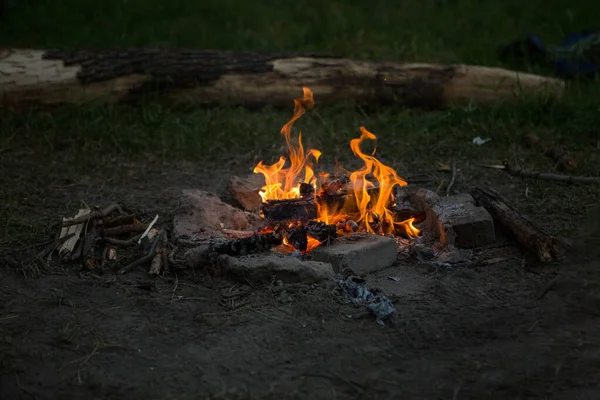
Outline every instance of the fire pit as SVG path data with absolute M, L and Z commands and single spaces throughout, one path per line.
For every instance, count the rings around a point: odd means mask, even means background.
M 304 98 L 295 100 L 294 115 L 281 129 L 289 154 L 288 158 L 281 156 L 275 164 L 268 165 L 261 161 L 254 167 L 254 175 L 246 179 L 234 177 L 230 180 L 230 191 L 246 211 L 240 210 L 224 203 L 216 196 L 201 191 L 186 191 L 183 196 L 185 206 L 182 212 L 175 216 L 174 229 L 176 239 L 189 241 L 198 245 L 187 253 L 187 262 L 193 266 L 216 262 L 225 267 L 239 271 L 244 263 L 253 271 L 260 269 L 261 259 L 275 270 L 278 259 L 282 270 L 291 263 L 301 267 L 301 263 L 320 262 L 322 268 L 339 272 L 348 268 L 359 275 L 388 267 L 396 262 L 399 251 L 416 245 L 452 251 L 457 247 L 468 248 L 489 244 L 495 240 L 494 227 L 491 216 L 468 195 L 441 198 L 429 190 L 409 188 L 407 182 L 392 168 L 384 164 L 375 157 L 375 151 L 367 155 L 361 147 L 366 142 L 375 140 L 377 136 L 360 126 L 360 137 L 350 140 L 350 147 L 355 156 L 363 162 L 363 167 L 353 171 L 347 171 L 340 167 L 335 174 L 320 170 L 317 164 L 322 153 L 315 149 L 304 150 L 301 132 L 296 139 L 292 137 L 292 126 L 306 111 L 315 105 L 313 95 L 309 88 L 304 88 Z M 210 222 L 218 214 L 218 222 Z M 306 264 L 308 269 L 316 265 Z M 239 257 L 246 260 L 240 264 Z M 293 258 L 297 261 L 285 261 Z
M 261 161 L 254 167 L 254 174 L 247 178 L 231 177 L 228 187 L 241 208 L 225 203 L 215 194 L 199 190 L 184 190 L 171 225 L 166 227 L 156 214 L 148 224 L 118 205 L 81 209 L 73 218 L 63 218 L 58 238 L 35 258 L 44 266 L 49 262 L 53 253 L 58 253 L 64 263 L 79 262 L 84 269 L 119 268 L 115 271 L 122 275 L 139 267 L 147 268 L 150 275 L 166 274 L 181 269 L 218 265 L 224 271 L 245 281 L 265 281 L 274 280 L 312 282 L 337 276 L 363 275 L 387 268 L 401 260 L 411 259 L 434 266 L 483 265 L 498 262 L 499 258 L 482 257 L 481 247 L 494 243 L 496 239 L 494 222 L 498 223 L 542 263 L 559 258 L 564 246 L 560 240 L 537 226 L 492 189 L 473 188 L 469 194 L 440 197 L 430 190 L 412 186 L 394 170 L 363 149 L 365 143 L 377 138 L 364 127 L 360 127 L 360 136 L 350 141 L 350 148 L 363 166 L 351 172 L 339 166 L 333 174 L 317 166 L 322 152 L 315 149 L 304 150 L 301 134 L 292 138 L 292 125 L 315 104 L 311 90 L 305 87 L 303 98 L 295 100 L 294 115 L 281 129 L 289 154 L 270 166 Z M 358 281 L 353 278 L 345 282 L 353 288 Z

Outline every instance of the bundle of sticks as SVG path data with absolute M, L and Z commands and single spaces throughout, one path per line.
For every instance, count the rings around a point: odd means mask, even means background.
M 56 250 L 61 257 L 63 262 L 79 262 L 85 268 L 90 270 L 107 266 L 116 266 L 117 254 L 117 248 L 137 248 L 143 252 L 143 256 L 119 269 L 117 273 L 124 274 L 139 266 L 147 266 L 150 275 L 157 275 L 163 272 L 167 272 L 174 262 L 172 255 L 176 249 L 168 242 L 167 230 L 154 227 L 158 216 L 149 224 L 140 222 L 135 215 L 125 213 L 120 205 L 113 204 L 103 209 L 98 208 L 83 210 L 74 218 L 64 218 L 62 224 L 59 237 L 53 246 L 51 252 Z

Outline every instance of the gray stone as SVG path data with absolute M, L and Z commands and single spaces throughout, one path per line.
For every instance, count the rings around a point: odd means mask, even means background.
M 495 230 L 493 220 L 489 212 L 482 207 L 477 207 L 473 198 L 469 195 L 458 195 L 442 198 L 431 208 L 436 217 L 436 221 L 438 229 L 440 241 L 446 245 L 451 245 L 461 248 L 472 248 L 490 244 L 495 242 Z
M 474 207 L 468 214 L 450 217 L 449 221 L 454 232 L 454 245 L 459 248 L 471 248 L 483 246 L 491 244 L 496 241 L 494 224 L 493 219 L 487 210 L 482 207 Z
M 398 251 L 398 246 L 395 239 L 390 237 L 371 234 L 358 233 L 335 239 L 329 246 L 321 246 L 317 248 L 310 253 L 314 260 L 331 263 L 335 271 L 339 272 L 346 268 L 351 270 L 358 275 L 362 275 L 387 268 L 394 264 L 397 259 Z
M 486 245 L 496 242 L 493 219 L 485 208 L 476 206 L 476 202 L 470 194 L 463 194 L 441 197 L 426 189 L 420 189 L 408 195 L 419 211 L 426 211 L 426 221 L 422 224 L 426 234 L 432 234 L 436 240 L 447 246 L 455 246 L 459 248 L 472 248 Z
M 255 256 L 233 257 L 226 255 L 220 255 L 217 260 L 218 265 L 228 274 L 240 280 L 246 280 L 257 283 L 278 280 L 289 283 L 312 283 L 333 278 L 335 274 L 330 263 L 311 261 L 304 261 L 294 257 L 273 255 L 261 255 Z
M 427 261 L 433 259 L 435 255 L 433 249 L 429 246 L 422 244 L 416 244 L 410 248 L 410 254 L 417 258 L 420 261 Z

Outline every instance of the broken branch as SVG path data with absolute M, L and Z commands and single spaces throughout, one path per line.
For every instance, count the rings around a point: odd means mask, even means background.
M 127 225 L 124 225 L 116 227 L 104 229 L 104 236 L 119 236 L 126 233 L 139 232 L 144 232 L 148 228 L 148 224 L 131 224 Z
M 106 237 L 102 238 L 101 239 L 107 243 L 115 245 L 124 246 L 130 246 L 136 244 L 139 239 L 143 235 L 139 234 L 134 236 L 129 239 L 125 240 L 118 239 L 110 237 Z
M 167 237 L 161 233 L 160 236 L 154 257 L 152 259 L 148 273 L 151 275 L 159 275 L 161 271 L 166 265 L 164 261 L 166 257 L 165 254 L 167 242 Z
M 550 181 L 564 182 L 572 184 L 579 183 L 591 184 L 600 183 L 600 177 L 587 177 L 568 175 L 564 175 L 548 173 L 534 172 L 524 170 L 512 167 L 507 161 L 504 161 L 502 166 L 485 166 L 483 167 L 503 170 L 513 176 L 527 178 L 531 178 Z
M 543 262 L 547 262 L 555 260 L 559 258 L 562 251 L 561 247 L 562 243 L 560 240 L 536 225 L 526 217 L 514 206 L 510 204 L 495 191 L 488 188 L 484 189 L 475 187 L 470 193 L 479 206 L 483 206 L 492 216 L 498 222 L 515 236 L 519 243 L 520 243 L 533 252 L 539 261 Z
M 115 203 L 110 205 L 106 207 L 102 210 L 98 210 L 90 212 L 77 218 L 63 222 L 62 226 L 67 227 L 89 221 L 90 220 L 100 218 L 105 218 L 113 212 L 118 211 L 122 213 L 121 205 Z
M 162 237 L 165 231 L 161 231 L 154 239 L 150 248 L 147 254 L 143 257 L 129 264 L 118 271 L 118 274 L 122 275 L 130 271 L 138 266 L 140 266 L 152 261 L 155 256 L 157 252 L 157 247 L 160 241 L 162 241 Z
M 451 180 L 446 189 L 446 196 L 450 196 L 450 192 L 455 182 L 456 176 L 456 167 L 455 163 L 452 163 L 452 175 Z

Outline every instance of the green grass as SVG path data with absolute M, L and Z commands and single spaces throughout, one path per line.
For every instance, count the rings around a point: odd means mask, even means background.
M 406 0 L 257 1 L 225 0 L 109 0 L 101 2 L 88 0 L 8 0 L 7 12 L 0 24 L 0 46 L 91 48 L 141 46 L 289 51 L 307 51 L 368 59 L 480 64 L 501 67 L 497 48 L 530 32 L 540 35 L 547 43 L 558 44 L 566 34 L 597 26 L 600 3 L 586 0 L 502 0 Z M 0 192 L 9 199 L 6 214 L 0 213 L 0 224 L 21 204 L 11 185 L 19 179 L 27 181 L 19 171 L 37 160 L 40 171 L 53 163 L 85 173 L 97 171 L 116 160 L 188 160 L 209 168 L 215 160 L 251 167 L 260 157 L 272 162 L 281 151 L 280 127 L 290 118 L 294 106 L 291 98 L 289 110 L 247 110 L 230 107 L 173 110 L 150 102 L 142 107 L 72 106 L 56 110 L 18 113 L 0 109 L 0 160 L 3 170 L 11 172 Z M 487 108 L 467 107 L 426 113 L 394 107 L 366 113 L 349 106 L 319 107 L 300 121 L 306 143 L 322 150 L 326 161 L 352 158 L 347 142 L 358 135 L 361 124 L 379 136 L 378 154 L 403 172 L 414 173 L 419 167 L 434 172 L 436 163 L 453 161 L 466 165 L 497 163 L 506 158 L 522 166 L 546 171 L 554 169 L 552 162 L 538 152 L 521 146 L 520 136 L 530 130 L 567 146 L 583 161 L 578 175 L 600 175 L 599 157 L 600 91 L 597 81 L 571 83 L 565 100 L 556 104 L 531 103 Z M 543 188 L 537 194 L 540 205 L 544 196 L 562 197 L 555 184 L 536 183 Z M 587 204 L 597 197 L 597 188 L 578 192 L 585 197 L 565 205 Z M 474 136 L 490 137 L 494 140 L 480 147 L 470 144 Z M 522 65 L 518 69 L 537 72 L 549 69 Z
M 308 51 L 371 59 L 440 62 L 459 62 L 501 66 L 497 58 L 498 47 L 524 35 L 528 31 L 537 33 L 550 43 L 557 43 L 566 33 L 595 26 L 600 4 L 583 0 L 553 1 L 431 0 L 395 2 L 390 0 L 356 1 L 250 2 L 227 0 L 190 1 L 114 0 L 95 2 L 87 0 L 27 1 L 8 0 L 6 16 L 0 27 L 0 45 L 35 47 L 110 47 L 149 46 L 265 50 Z M 0 149 L 18 141 L 37 142 L 38 147 L 53 151 L 73 147 L 109 147 L 116 151 L 159 154 L 166 157 L 172 153 L 212 154 L 220 148 L 246 149 L 252 142 L 257 152 L 274 137 L 294 106 L 290 98 L 290 112 L 253 113 L 234 109 L 217 109 L 178 113 L 153 105 L 141 109 L 67 108 L 51 114 L 13 115 L 3 112 L 0 133 Z M 596 84 L 571 88 L 566 104 L 554 108 L 534 104 L 524 109 L 458 110 L 419 115 L 403 110 L 382 110 L 379 115 L 369 119 L 370 128 L 380 127 L 378 134 L 404 137 L 409 142 L 417 134 L 420 144 L 437 143 L 451 131 L 450 141 L 455 142 L 457 131 L 470 131 L 494 135 L 505 126 L 504 135 L 538 127 L 546 128 L 554 138 L 568 142 L 576 135 L 591 133 L 598 121 L 599 91 Z M 304 136 L 319 141 L 346 138 L 356 134 L 359 125 L 366 122 L 354 109 L 323 110 L 324 121 L 314 134 Z
M 534 0 L 527 2 L 512 0 L 501 2 L 490 0 L 432 0 L 412 1 L 372 0 L 321 1 L 313 0 L 283 2 L 278 0 L 248 2 L 237 0 L 174 0 L 170 1 L 132 0 L 98 2 L 87 0 L 58 0 L 50 2 L 39 0 L 9 0 L 7 19 L 0 28 L 0 41 L 14 45 L 59 47 L 70 46 L 161 46 L 267 50 L 306 50 L 369 58 L 382 58 L 396 60 L 418 59 L 447 62 L 494 63 L 497 46 L 528 31 L 539 33 L 548 41 L 555 42 L 571 31 L 596 26 L 600 5 L 584 0 Z

